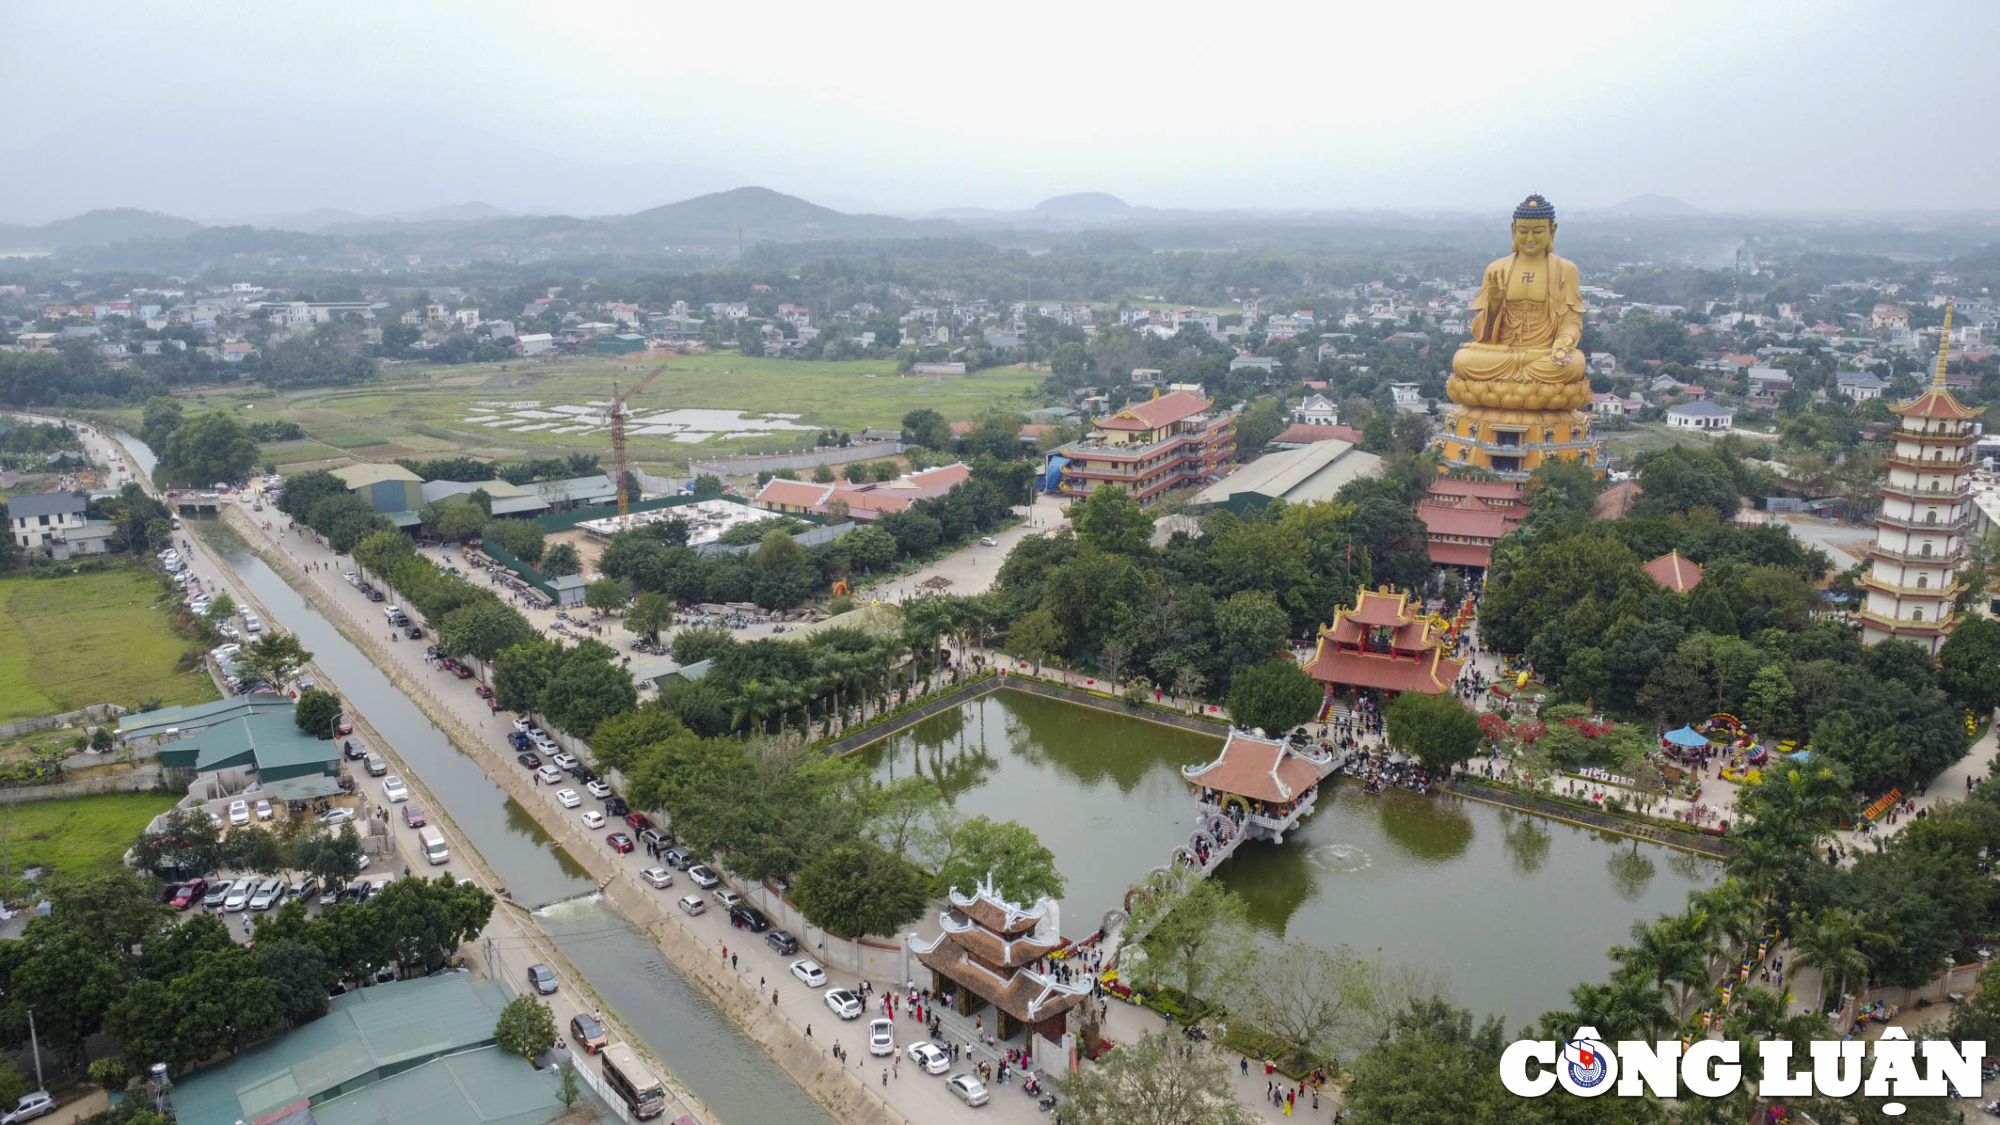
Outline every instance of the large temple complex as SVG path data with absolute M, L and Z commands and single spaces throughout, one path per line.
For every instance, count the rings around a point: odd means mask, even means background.
M 958 1014 L 970 1016 L 994 1007 L 993 1033 L 1000 1042 L 1010 1040 L 1016 1032 L 1026 1028 L 1023 1046 L 1033 1056 L 1035 1036 L 1060 1044 L 1067 1028 L 1067 1013 L 1090 998 L 1091 982 L 1087 975 L 1066 982 L 1035 966 L 1063 944 L 1054 924 L 1052 901 L 1045 899 L 1027 909 L 1006 900 L 985 880 L 969 896 L 954 888 L 947 894 L 951 908 L 940 916 L 941 935 L 929 943 L 913 939 L 910 946 L 920 962 L 933 972 L 932 993 L 943 997 Z
M 1327 686 L 1329 698 L 1344 691 L 1365 690 L 1395 694 L 1410 690 L 1434 694 L 1451 690 L 1464 662 L 1449 658 L 1448 623 L 1423 611 L 1421 604 L 1409 594 L 1384 588 L 1360 591 L 1354 608 L 1336 610 L 1333 622 L 1321 629 L 1314 658 L 1306 665 L 1306 672 Z

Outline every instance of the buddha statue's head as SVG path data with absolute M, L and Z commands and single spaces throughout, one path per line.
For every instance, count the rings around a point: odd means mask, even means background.
M 1512 248 L 1514 253 L 1530 257 L 1542 257 L 1550 251 L 1557 226 L 1553 206 L 1537 193 L 1529 196 L 1514 210 L 1512 228 Z

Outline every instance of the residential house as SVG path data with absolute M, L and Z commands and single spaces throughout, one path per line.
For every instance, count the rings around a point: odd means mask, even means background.
M 42 551 L 54 559 L 66 559 L 77 555 L 105 553 L 114 528 L 109 522 L 86 519 L 87 498 L 80 492 L 58 491 L 17 496 L 8 500 L 9 530 L 18 546 L 25 549 Z
M 1295 422 L 1302 424 L 1328 426 L 1335 426 L 1339 424 L 1339 410 L 1337 404 L 1322 394 L 1314 394 L 1305 397 L 1294 411 L 1293 417 Z
M 1749 386 L 1749 397 L 1753 400 L 1765 403 L 1774 402 L 1793 389 L 1794 384 L 1791 372 L 1783 368 L 1758 365 L 1749 367 L 1746 374 Z
M 1837 389 L 1846 394 L 1858 403 L 1881 397 L 1886 387 L 1885 382 L 1871 373 L 1855 370 L 1837 371 L 1835 377 Z
M 1394 407 L 1399 413 L 1428 414 L 1430 409 L 1430 402 L 1419 393 L 1419 385 L 1415 383 L 1395 383 L 1390 386 Z
M 533 356 L 543 354 L 554 349 L 556 343 L 551 333 L 531 333 L 516 337 L 514 348 L 524 356 Z
M 1615 393 L 1594 393 L 1591 398 L 1591 408 L 1593 413 L 1607 417 L 1622 417 L 1630 413 L 1635 413 L 1644 407 L 1643 400 L 1636 398 L 1628 398 Z
M 1275 372 L 1278 368 L 1278 357 L 1260 356 L 1236 356 L 1231 359 L 1229 369 L 1232 373 L 1242 369 L 1256 368 L 1266 372 Z
M 1878 303 L 1874 308 L 1869 319 L 1870 328 L 1878 330 L 1909 327 L 1909 314 L 1907 310 L 1897 305 L 1886 303 Z
M 1686 403 L 1669 407 L 1666 415 L 1667 425 L 1671 428 L 1706 431 L 1727 431 L 1733 424 L 1733 409 L 1703 400 L 1696 400 Z

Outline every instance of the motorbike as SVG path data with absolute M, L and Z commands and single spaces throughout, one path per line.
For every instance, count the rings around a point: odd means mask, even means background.
M 1206 1032 L 1198 1026 L 1193 1024 L 1183 1027 L 1183 1033 L 1186 1038 L 1192 1041 L 1205 1041 L 1209 1038 Z
M 1052 1111 L 1057 1104 L 1058 1098 L 1053 1094 L 1048 1094 L 1040 1099 L 1037 1104 L 1041 1112 L 1048 1113 Z

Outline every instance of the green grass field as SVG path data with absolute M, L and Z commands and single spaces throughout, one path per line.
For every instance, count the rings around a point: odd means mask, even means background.
M 129 706 L 155 697 L 170 705 L 201 702 L 219 698 L 212 681 L 203 671 L 177 672 L 178 657 L 193 643 L 173 632 L 156 579 L 134 567 L 49 579 L 15 577 L 0 579 L 0 723 L 68 711 L 106 701 Z
M 806 362 L 718 353 L 657 361 L 597 356 L 549 364 L 527 361 L 445 367 L 411 364 L 386 368 L 382 380 L 363 386 L 278 391 L 195 391 L 188 409 L 219 408 L 246 422 L 262 419 L 295 420 L 326 448 L 305 461 L 345 455 L 377 459 L 466 454 L 505 460 L 577 452 L 607 454 L 611 443 L 604 432 L 568 435 L 512 431 L 468 421 L 476 401 L 537 401 L 548 406 L 608 401 L 615 378 L 628 387 L 659 368 L 660 375 L 630 400 L 634 413 L 681 408 L 733 409 L 752 414 L 791 413 L 803 425 L 857 432 L 866 427 L 895 428 L 909 411 L 930 406 L 950 420 L 974 420 L 996 406 L 1027 410 L 1042 404 L 1037 392 L 1045 373 L 1006 367 L 960 377 L 899 377 L 892 360 Z M 650 466 L 677 465 L 688 457 L 796 450 L 811 445 L 811 432 L 782 431 L 756 436 L 682 443 L 665 436 L 634 436 L 630 443 L 634 462 Z M 129 425 L 137 424 L 137 411 L 111 412 Z
M 173 795 L 149 793 L 118 793 L 95 796 L 21 803 L 0 808 L 0 833 L 4 833 L 11 867 L 16 876 L 27 867 L 41 865 L 52 874 L 115 866 L 151 819 L 175 804 Z

